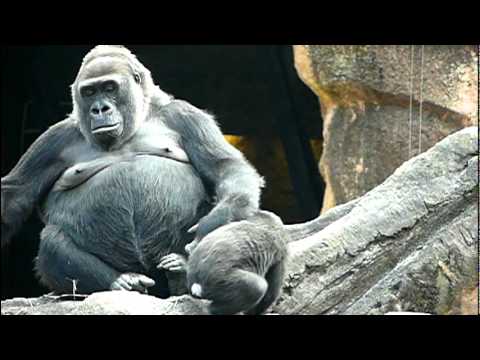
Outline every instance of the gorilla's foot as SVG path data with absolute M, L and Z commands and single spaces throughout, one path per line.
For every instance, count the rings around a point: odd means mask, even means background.
M 118 290 L 137 291 L 141 293 L 147 293 L 147 289 L 155 285 L 155 281 L 144 275 L 136 273 L 123 273 L 111 284 L 110 289 L 113 290 Z

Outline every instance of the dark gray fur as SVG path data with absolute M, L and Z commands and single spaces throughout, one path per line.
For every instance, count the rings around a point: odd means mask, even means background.
M 186 232 L 193 224 L 199 224 L 196 236 L 200 239 L 213 230 L 227 223 L 248 218 L 258 210 L 263 180 L 240 152 L 226 142 L 213 117 L 184 101 L 173 99 L 155 86 L 148 70 L 126 48 L 114 46 L 98 46 L 85 57 L 76 80 L 72 86 L 73 112 L 67 119 L 53 126 L 37 139 L 10 173 L 1 179 L 1 215 L 2 247 L 17 232 L 34 208 L 39 207 L 45 226 L 42 232 L 36 270 L 42 283 L 54 291 L 71 293 L 75 285 L 78 293 L 88 293 L 110 289 L 145 290 L 153 285 L 153 278 L 160 287 L 158 296 L 168 296 L 164 269 L 156 269 L 162 258 L 171 253 L 184 254 L 184 246 L 193 240 L 194 235 Z M 133 154 L 165 149 L 165 145 L 181 150 L 187 156 L 174 159 L 163 156 L 136 156 L 128 161 L 116 161 Z M 77 178 L 61 178 L 67 170 L 85 163 L 90 176 Z M 94 79 L 96 92 L 87 96 L 88 90 L 80 91 L 80 87 L 91 84 Z M 117 86 L 107 86 L 108 81 L 115 81 Z M 64 189 L 65 182 L 69 191 L 51 191 Z
M 281 293 L 285 272 L 285 264 L 287 257 L 288 234 L 279 218 L 270 212 L 260 211 L 249 219 L 233 223 L 215 230 L 200 241 L 190 255 L 187 266 L 187 281 L 189 290 L 195 295 L 192 286 L 200 286 L 201 294 L 195 294 L 201 298 L 211 300 L 210 313 L 216 315 L 230 315 L 241 313 L 256 315 L 264 313 L 277 299 Z
M 181 148 L 167 147 L 162 147 L 157 150 L 148 151 L 136 153 L 134 152 L 129 152 L 122 154 L 117 154 L 100 158 L 87 162 L 80 163 L 68 168 L 56 182 L 52 190 L 53 191 L 65 191 L 70 190 L 82 184 L 101 171 L 111 166 L 120 162 L 133 161 L 140 156 L 157 156 L 169 158 L 178 161 L 188 163 L 188 158 Z

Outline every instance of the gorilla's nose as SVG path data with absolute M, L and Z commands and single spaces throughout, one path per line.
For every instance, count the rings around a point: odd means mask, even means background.
M 106 115 L 113 111 L 112 110 L 111 106 L 107 103 L 105 102 L 95 102 L 92 106 L 90 110 L 90 112 L 93 116 Z

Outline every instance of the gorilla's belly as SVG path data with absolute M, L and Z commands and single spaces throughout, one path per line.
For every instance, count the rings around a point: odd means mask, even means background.
M 67 191 L 50 192 L 43 207 L 44 220 L 47 224 L 58 225 L 66 232 L 79 247 L 99 256 L 108 253 L 108 259 L 114 259 L 116 268 L 130 269 L 136 265 L 150 266 L 164 254 L 181 249 L 192 237 L 186 234 L 186 230 L 208 211 L 207 197 L 203 184 L 191 165 L 160 157 L 146 156 L 138 159 L 134 162 L 117 163 L 103 170 L 78 187 Z

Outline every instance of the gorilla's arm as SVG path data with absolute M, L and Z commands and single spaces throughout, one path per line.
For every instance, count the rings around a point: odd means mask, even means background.
M 164 108 L 166 112 L 165 120 L 168 126 L 173 129 L 181 135 L 182 144 L 193 165 L 204 181 L 211 189 L 216 201 L 216 205 L 209 214 L 200 221 L 196 230 L 198 241 L 208 233 L 221 226 L 232 221 L 242 220 L 253 214 L 259 207 L 261 191 L 263 184 L 263 179 L 244 157 L 242 153 L 227 142 L 224 137 L 213 117 L 184 101 L 176 100 Z
M 6 176 L 1 179 L 1 245 L 6 244 L 30 215 L 34 208 L 60 175 L 69 166 L 61 157 L 61 152 L 65 147 L 74 143 L 78 137 L 70 121 L 63 121 L 53 126 L 38 138 L 21 158 L 14 168 Z

